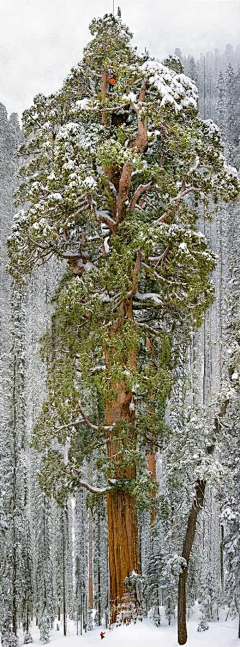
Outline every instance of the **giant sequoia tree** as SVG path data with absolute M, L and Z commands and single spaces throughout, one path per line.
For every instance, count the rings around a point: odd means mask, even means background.
M 83 486 L 96 493 L 107 493 L 111 615 L 112 621 L 124 613 L 128 618 L 141 608 L 139 549 L 135 502 L 144 503 L 155 486 L 145 466 L 145 457 L 163 442 L 165 405 L 171 389 L 172 368 L 177 359 L 177 348 L 191 328 L 199 325 L 214 296 L 210 276 L 215 264 L 215 258 L 197 224 L 200 206 L 204 205 L 206 217 L 219 199 L 234 200 L 239 190 L 236 174 L 225 165 L 218 128 L 211 122 L 205 122 L 198 117 L 197 91 L 194 83 L 183 74 L 180 62 L 174 56 L 163 63 L 138 54 L 130 45 L 131 34 L 121 20 L 110 14 L 91 23 L 90 30 L 93 38 L 85 49 L 82 62 L 72 70 L 60 91 L 48 97 L 38 95 L 30 109 L 23 114 L 25 141 L 19 152 L 23 161 L 16 201 L 22 208 L 16 216 L 9 245 L 12 275 L 20 282 L 35 268 L 50 258 L 65 259 L 68 267 L 55 296 L 55 308 L 51 329 L 42 342 L 43 353 L 48 358 L 48 395 L 35 431 L 36 446 L 45 451 L 42 484 L 47 492 L 54 491 L 58 499 L 62 492 Z M 96 460 L 99 476 L 98 488 L 82 479 L 82 464 L 90 457 Z M 62 448 L 65 443 L 68 449 L 63 455 Z

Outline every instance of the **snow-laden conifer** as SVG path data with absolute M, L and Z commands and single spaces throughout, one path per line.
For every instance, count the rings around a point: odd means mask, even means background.
M 65 260 L 69 266 L 56 294 L 52 328 L 43 340 L 43 353 L 49 361 L 48 395 L 35 432 L 36 445 L 45 452 L 42 483 L 47 493 L 54 492 L 58 500 L 82 485 L 96 494 L 107 493 L 109 541 L 111 620 L 116 621 L 126 607 L 133 610 L 127 619 L 141 611 L 142 600 L 137 588 L 124 585 L 132 573 L 140 572 L 135 500 L 143 506 L 154 491 L 154 483 L 145 466 L 144 450 L 154 449 L 165 439 L 164 412 L 172 381 L 172 369 L 178 358 L 178 348 L 192 327 L 200 325 L 206 309 L 214 298 L 210 277 L 216 260 L 197 224 L 200 205 L 204 205 L 206 217 L 219 199 L 232 200 L 238 195 L 239 183 L 235 170 L 226 166 L 218 128 L 209 120 L 205 122 L 198 117 L 196 85 L 177 68 L 175 59 L 165 65 L 147 55 L 141 56 L 130 46 L 130 33 L 120 19 L 107 14 L 103 19 L 93 21 L 90 28 L 93 38 L 85 49 L 82 62 L 71 72 L 60 91 L 49 97 L 37 96 L 32 107 L 24 113 L 23 122 L 26 140 L 19 153 L 24 160 L 20 173 L 21 180 L 16 200 L 21 208 L 16 216 L 9 244 L 12 275 L 21 282 L 37 266 L 52 257 Z M 93 486 L 82 479 L 82 461 L 98 449 L 97 465 L 106 482 L 103 487 Z M 146 349 L 150 338 L 152 346 L 151 357 L 146 360 Z M 62 456 L 61 445 L 68 445 L 68 460 Z M 113 92 L 110 79 L 115 79 Z

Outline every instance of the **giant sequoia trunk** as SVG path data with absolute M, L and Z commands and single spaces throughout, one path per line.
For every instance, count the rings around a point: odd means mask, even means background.
M 110 586 L 110 619 L 112 623 L 118 621 L 128 622 L 139 613 L 141 605 L 137 587 L 130 591 L 124 582 L 132 572 L 139 573 L 140 569 L 138 530 L 137 516 L 134 507 L 134 499 L 128 491 L 128 486 L 136 477 L 136 465 L 122 465 L 122 454 L 129 449 L 135 450 L 136 446 L 135 414 L 131 405 L 132 399 L 132 394 L 124 380 L 112 386 L 115 393 L 115 398 L 106 403 L 106 422 L 108 426 L 114 425 L 108 438 L 108 457 L 114 463 L 115 469 L 116 488 L 107 494 L 108 524 L 109 562 Z M 111 331 L 111 336 L 120 331 L 126 319 L 133 319 L 131 300 L 127 303 L 122 304 L 122 311 L 118 320 Z M 125 420 L 128 431 L 127 438 L 123 439 L 118 438 L 117 423 Z M 133 349 L 127 361 L 123 357 L 123 367 L 128 366 L 132 368 L 136 366 L 136 353 Z M 106 362 L 109 367 L 114 359 L 114 351 L 112 348 L 110 353 L 106 352 Z
M 140 612 L 141 605 L 141 601 L 138 597 L 137 590 L 129 591 L 128 587 L 124 584 L 124 580 L 133 572 L 140 572 L 139 557 L 138 529 L 136 516 L 134 510 L 132 497 L 123 491 L 117 491 L 108 495 L 108 522 L 109 556 L 110 588 L 110 619 L 111 623 L 118 621 L 128 622 Z
M 107 498 L 108 522 L 109 566 L 110 582 L 110 619 L 112 623 L 120 620 L 127 622 L 139 613 L 141 604 L 136 590 L 130 592 L 124 581 L 133 572 L 140 573 L 139 549 L 137 516 L 135 511 L 133 498 L 127 491 L 127 484 L 137 477 L 135 467 L 120 468 L 116 467 L 115 477 L 124 481 L 122 487 L 117 485 L 115 490 L 108 493 Z M 126 421 L 131 422 L 132 413 L 129 409 L 129 403 L 126 402 L 127 395 L 123 384 L 119 386 L 118 401 L 111 406 L 107 413 L 107 424 L 115 422 L 124 417 Z M 108 441 L 108 457 L 117 461 L 117 455 L 120 445 L 116 439 Z M 135 440 L 132 433 L 128 443 L 132 448 Z
M 186 561 L 186 566 L 179 575 L 178 594 L 178 641 L 180 645 L 186 644 L 187 640 L 186 609 L 186 587 L 188 572 L 188 565 L 195 534 L 198 514 L 203 505 L 206 482 L 202 480 L 198 480 L 195 491 L 196 493 L 189 515 L 187 528 L 183 544 L 182 556 Z

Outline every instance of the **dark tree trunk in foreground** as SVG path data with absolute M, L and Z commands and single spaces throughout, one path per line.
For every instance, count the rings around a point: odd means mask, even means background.
M 17 377 L 17 360 L 16 355 L 14 355 L 13 370 L 13 477 L 12 508 L 13 530 L 12 542 L 13 546 L 12 557 L 12 630 L 14 635 L 17 636 L 17 402 L 16 400 L 17 396 L 16 391 L 17 387 L 16 383 Z
M 184 645 L 187 641 L 186 609 L 186 587 L 188 572 L 188 565 L 196 530 L 197 519 L 199 511 L 202 509 L 203 505 L 206 482 L 202 480 L 198 480 L 196 486 L 196 493 L 189 515 L 187 528 L 183 544 L 182 556 L 186 561 L 186 566 L 179 576 L 178 593 L 178 641 L 180 645 Z

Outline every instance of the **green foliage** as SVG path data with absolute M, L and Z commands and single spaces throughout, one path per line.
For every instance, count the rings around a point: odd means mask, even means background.
M 142 507 L 148 501 L 155 487 L 143 464 L 143 452 L 152 451 L 165 442 L 168 434 L 164 421 L 165 407 L 171 391 L 173 370 L 178 360 L 178 349 L 194 327 L 201 325 L 206 310 L 214 298 L 211 275 L 217 259 L 197 226 L 200 209 L 208 218 L 214 211 L 218 200 L 234 200 L 239 192 L 239 181 L 234 169 L 226 167 L 218 128 L 210 121 L 205 122 L 198 117 L 196 86 L 182 71 L 179 61 L 173 57 L 162 64 L 146 55 L 141 57 L 130 45 L 131 35 L 127 27 L 110 14 L 92 22 L 90 28 L 93 38 L 84 51 L 83 61 L 71 71 L 60 91 L 48 97 L 39 94 L 23 116 L 25 140 L 20 150 L 22 162 L 16 202 L 21 208 L 15 219 L 9 244 L 10 272 L 21 284 L 34 268 L 51 257 L 65 261 L 69 266 L 55 295 L 52 326 L 42 340 L 42 354 L 48 363 L 48 396 L 35 430 L 34 445 L 44 451 L 44 469 L 40 478 L 42 487 L 60 500 L 65 490 L 76 488 L 83 464 L 92 454 L 102 479 L 115 479 L 114 487 L 130 491 Z M 105 424 L 104 415 L 117 410 L 113 426 Z M 112 93 L 109 89 L 108 80 L 111 69 L 117 79 Z M 116 457 L 108 452 L 109 442 L 116 444 Z M 68 446 L 67 466 L 63 458 L 63 444 Z M 135 476 L 128 479 L 129 470 Z

